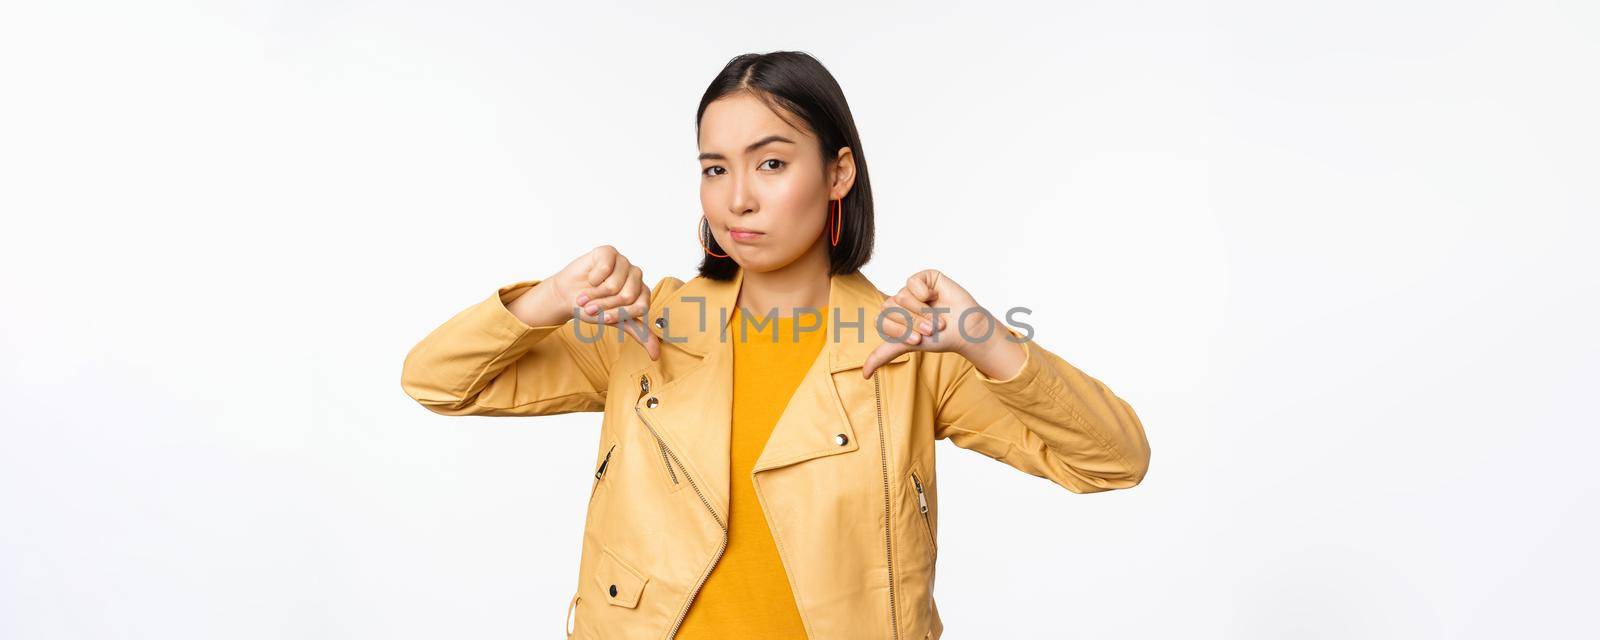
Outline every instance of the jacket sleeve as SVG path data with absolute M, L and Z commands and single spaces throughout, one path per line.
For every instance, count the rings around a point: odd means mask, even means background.
M 990 379 L 959 353 L 941 353 L 939 396 L 934 437 L 947 438 L 961 448 L 977 451 L 1027 473 L 1048 479 L 1075 493 L 1090 493 L 1132 487 L 1140 483 L 1147 471 L 1150 451 L 1142 425 L 1132 408 L 1107 387 L 1031 339 L 1022 343 L 1027 356 L 1019 372 L 1005 380 Z M 1009 327 L 1005 328 L 1020 339 L 1021 335 Z
M 441 415 L 532 416 L 604 410 L 610 369 L 620 349 L 619 340 L 630 340 L 615 324 L 602 327 L 570 319 L 560 324 L 531 327 L 512 314 L 506 305 L 542 281 L 537 278 L 503 286 L 487 298 L 457 313 L 414 346 L 404 359 L 401 386 L 407 395 L 428 409 Z

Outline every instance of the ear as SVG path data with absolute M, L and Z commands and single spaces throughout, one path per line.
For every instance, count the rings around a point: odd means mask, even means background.
M 831 164 L 832 182 L 830 186 L 830 199 L 838 199 L 846 196 L 850 191 L 853 185 L 856 172 L 853 151 L 848 147 L 841 147 L 838 151 L 835 159 Z

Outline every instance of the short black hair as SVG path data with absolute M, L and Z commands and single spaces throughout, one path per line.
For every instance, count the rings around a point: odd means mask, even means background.
M 746 91 L 767 103 L 779 117 L 789 121 L 785 114 L 791 114 L 804 122 L 790 124 L 801 130 L 808 130 L 818 137 L 824 168 L 836 161 L 839 148 L 850 147 L 855 165 L 854 184 L 843 200 L 840 244 L 830 247 L 830 275 L 854 273 L 870 260 L 874 236 L 873 203 L 866 161 L 854 120 L 841 88 L 830 72 L 814 56 L 798 51 L 776 51 L 762 54 L 748 53 L 733 57 L 711 83 L 703 95 L 696 113 L 695 128 L 697 141 L 705 111 L 712 102 L 730 94 Z M 698 274 L 714 280 L 731 280 L 740 266 L 730 257 L 716 257 L 703 250 Z M 712 237 L 702 237 L 705 246 L 715 253 L 728 254 Z

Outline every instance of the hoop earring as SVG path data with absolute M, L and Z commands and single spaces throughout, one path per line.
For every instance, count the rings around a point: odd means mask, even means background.
M 715 244 L 715 239 L 710 232 L 708 221 L 703 214 L 701 219 L 697 225 L 697 239 L 706 253 L 713 256 L 723 258 L 729 257 L 728 255 L 715 253 L 710 250 L 707 245 L 707 238 L 709 237 L 711 242 Z
M 830 216 L 829 220 L 831 224 L 830 242 L 832 246 L 837 246 L 842 233 L 842 198 L 835 200 L 830 200 L 829 205 L 829 212 Z

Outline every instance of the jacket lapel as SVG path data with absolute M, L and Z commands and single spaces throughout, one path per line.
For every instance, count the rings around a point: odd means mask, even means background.
M 679 375 L 670 379 L 653 378 L 654 389 L 646 395 L 657 395 L 660 404 L 651 411 L 652 425 L 694 475 L 721 516 L 728 514 L 729 456 L 732 392 L 733 341 L 738 327 L 728 326 L 745 273 L 741 268 L 731 281 L 718 281 L 698 276 L 669 294 L 654 318 L 647 325 L 666 348 L 678 348 L 700 358 L 699 364 L 690 365 Z M 886 296 L 859 272 L 831 276 L 823 352 L 804 376 L 778 420 L 754 468 L 756 472 L 789 465 L 824 456 L 857 451 L 856 427 L 851 423 L 835 376 L 856 375 L 868 355 L 884 341 L 874 324 Z M 909 361 L 909 352 L 890 360 L 891 364 Z M 847 442 L 841 446 L 835 438 L 841 433 Z M 653 362 L 649 370 L 659 371 Z

